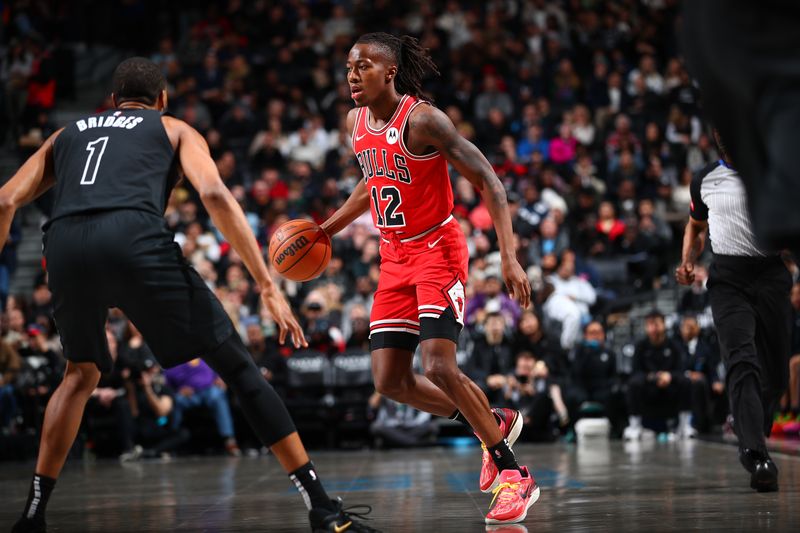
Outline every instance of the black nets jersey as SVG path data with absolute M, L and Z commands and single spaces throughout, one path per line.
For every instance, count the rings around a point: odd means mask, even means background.
M 50 223 L 63 217 L 122 209 L 142 210 L 162 217 L 170 192 L 177 180 L 177 159 L 161 119 L 161 112 L 154 110 L 134 109 L 107 111 L 80 119 L 65 127 L 54 143 L 55 201 Z

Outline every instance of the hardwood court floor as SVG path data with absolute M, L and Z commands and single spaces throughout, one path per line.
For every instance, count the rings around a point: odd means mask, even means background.
M 530 466 L 542 488 L 541 498 L 531 509 L 524 525 L 492 530 L 513 533 L 556 531 L 654 531 L 700 529 L 707 531 L 800 531 L 800 456 L 774 455 L 781 472 L 781 492 L 758 495 L 748 488 L 748 476 L 738 463 L 734 446 L 692 441 L 680 443 L 588 443 L 584 445 L 516 445 L 519 461 Z M 69 465 L 58 483 L 49 505 L 49 532 L 145 532 L 156 531 L 259 532 L 308 532 L 305 509 L 300 498 L 273 457 L 232 459 L 204 457 L 121 465 L 113 461 Z M 343 496 L 347 503 L 369 503 L 374 507 L 372 524 L 387 532 L 487 532 L 482 519 L 492 497 L 478 492 L 479 447 L 396 451 L 316 452 L 313 459 L 330 493 Z M 24 503 L 32 465 L 0 462 L 0 532 L 8 531 Z

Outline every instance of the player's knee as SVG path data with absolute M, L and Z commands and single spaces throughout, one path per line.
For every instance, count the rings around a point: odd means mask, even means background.
M 79 363 L 81 364 L 68 363 L 62 385 L 68 389 L 72 394 L 90 394 L 96 387 L 100 379 L 101 373 L 97 367 L 91 363 Z
M 461 374 L 457 366 L 452 365 L 440 358 L 434 357 L 428 357 L 424 367 L 424 374 L 433 383 L 440 387 L 454 384 L 458 381 Z
M 402 398 L 407 389 L 407 385 L 404 381 L 391 376 L 376 376 L 374 384 L 377 392 L 385 397 L 396 400 Z

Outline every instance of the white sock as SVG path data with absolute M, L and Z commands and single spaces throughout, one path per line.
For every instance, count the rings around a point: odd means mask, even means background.
M 687 411 L 679 412 L 679 428 L 682 430 L 687 430 L 691 428 L 691 412 Z

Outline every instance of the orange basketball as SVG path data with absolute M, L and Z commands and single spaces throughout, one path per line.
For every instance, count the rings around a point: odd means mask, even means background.
M 314 222 L 301 219 L 295 219 L 282 224 L 275 232 L 271 238 L 268 251 L 270 260 L 276 271 L 285 277 L 294 281 L 308 281 L 320 275 L 326 269 L 331 257 L 331 242 L 326 233 Z

